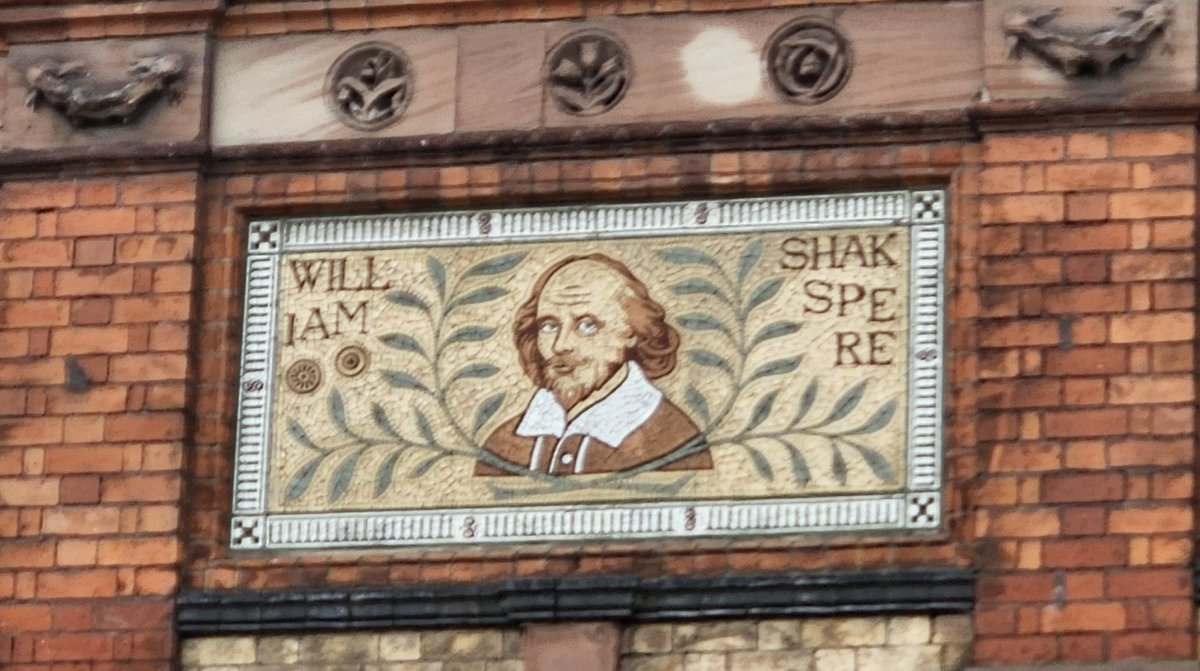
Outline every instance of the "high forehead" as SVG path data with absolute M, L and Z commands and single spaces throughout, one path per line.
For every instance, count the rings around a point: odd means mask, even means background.
M 607 264 L 595 260 L 585 259 L 571 262 L 554 272 L 545 285 L 539 301 L 540 305 L 581 305 L 592 304 L 598 301 L 609 301 L 629 291 L 627 279 L 619 272 Z

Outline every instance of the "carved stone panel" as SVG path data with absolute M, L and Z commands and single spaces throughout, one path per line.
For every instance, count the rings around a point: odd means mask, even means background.
M 455 104 L 454 86 L 457 68 L 457 35 L 452 31 L 410 30 L 372 32 L 368 41 L 361 34 L 305 35 L 223 41 L 218 48 L 214 77 L 213 144 L 218 146 L 328 139 L 449 133 L 454 130 Z M 367 41 L 396 46 L 402 51 L 406 61 L 407 100 L 403 110 L 396 108 L 385 118 L 349 123 L 332 88 L 344 80 L 330 81 L 331 71 L 338 59 Z M 385 102 L 375 90 L 375 102 Z
M 986 0 L 984 21 L 985 79 L 987 95 L 992 99 L 1092 95 L 1117 95 L 1194 89 L 1196 85 L 1197 37 L 1197 4 L 1191 0 L 1127 0 L 1115 2 L 1093 2 L 1089 0 Z
M 783 11 L 747 12 L 698 16 L 639 17 L 547 26 L 547 42 L 553 44 L 581 28 L 598 28 L 618 36 L 627 46 L 637 77 L 620 105 L 601 116 L 581 117 L 562 112 L 550 99 L 544 106 L 545 126 L 568 126 L 651 121 L 690 120 L 812 114 L 875 113 L 898 110 L 942 109 L 969 104 L 979 90 L 979 8 L 969 3 L 903 3 L 899 5 L 873 4 L 835 8 L 807 7 Z M 801 44 L 794 62 L 780 48 L 771 49 L 772 40 L 800 26 L 799 40 L 821 48 L 815 50 Z M 934 26 L 939 39 L 929 38 Z M 782 87 L 780 75 L 788 77 Z
M 200 139 L 201 133 L 205 52 L 204 38 L 184 37 L 143 40 L 105 40 L 52 44 L 13 45 L 6 63 L 7 92 L 5 98 L 3 128 L 0 132 L 0 148 L 35 149 L 91 145 L 176 142 Z
M 251 223 L 232 540 L 234 547 L 316 547 L 695 537 L 933 528 L 940 524 L 940 492 L 944 193 L 896 191 L 852 195 L 278 220 Z

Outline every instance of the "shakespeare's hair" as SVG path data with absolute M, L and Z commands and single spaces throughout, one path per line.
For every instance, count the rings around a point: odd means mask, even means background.
M 545 286 L 556 272 L 570 264 L 579 261 L 592 261 L 605 265 L 622 277 L 631 295 L 620 300 L 637 341 L 627 352 L 628 359 L 639 364 L 649 379 L 664 377 L 675 369 L 680 338 L 678 332 L 666 322 L 664 308 L 650 297 L 647 287 L 622 263 L 606 255 L 595 253 L 566 257 L 548 268 L 534 284 L 529 299 L 518 308 L 514 325 L 514 339 L 522 367 L 527 376 L 541 388 L 548 383 L 543 377 L 544 360 L 537 346 L 538 329 L 537 306 Z

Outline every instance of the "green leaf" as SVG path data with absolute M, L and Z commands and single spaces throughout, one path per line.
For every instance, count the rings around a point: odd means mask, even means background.
M 822 427 L 842 419 L 848 415 L 855 409 L 862 398 L 867 384 L 865 380 L 855 385 L 845 392 L 835 405 L 830 413 L 823 421 L 811 428 Z
M 395 467 L 404 450 L 401 448 L 391 453 L 382 463 L 379 470 L 376 475 L 375 483 L 374 496 L 378 497 L 384 494 L 390 486 L 393 478 Z
M 416 478 L 422 477 L 428 473 L 435 464 L 446 456 L 444 453 L 435 455 L 427 459 L 416 467 L 411 473 L 411 477 Z
M 761 239 L 753 241 L 746 249 L 742 256 L 739 268 L 738 277 L 738 282 L 743 282 L 753 269 L 760 259 L 763 253 L 763 243 Z
M 775 390 L 766 395 L 758 401 L 753 410 L 749 421 L 744 431 L 747 432 L 751 431 L 763 423 L 770 415 L 772 411 L 774 403 L 779 392 Z
M 706 425 L 711 421 L 711 413 L 707 402 L 704 397 L 694 385 L 689 385 L 685 393 L 685 401 L 690 408 L 697 413 Z
M 508 294 L 509 290 L 498 286 L 490 286 L 475 290 L 462 297 L 455 300 L 446 309 L 447 313 L 461 306 L 479 304 L 489 302 Z
M 439 260 L 431 256 L 427 258 L 427 269 L 438 291 L 439 297 L 444 301 L 446 293 L 446 272 L 444 266 Z
M 345 495 L 353 478 L 354 473 L 364 450 L 360 449 L 355 451 L 338 465 L 332 473 L 329 486 L 329 502 L 336 502 Z
M 844 432 L 842 435 L 860 435 L 873 433 L 885 427 L 893 418 L 897 405 L 896 400 L 890 400 L 875 411 L 875 413 L 861 426 L 853 430 Z
M 395 388 L 420 390 L 428 393 L 429 389 L 411 375 L 405 372 L 385 370 L 382 374 L 386 382 Z
M 747 445 L 743 445 L 750 455 L 753 465 L 760 476 L 767 480 L 773 480 L 774 475 L 773 470 L 768 459 L 757 449 Z
M 524 260 L 527 255 L 527 252 L 516 252 L 491 259 L 480 263 L 467 270 L 464 274 L 464 278 L 470 277 L 494 275 L 503 273 L 512 270 Z
M 396 290 L 387 294 L 386 298 L 394 304 L 419 309 L 427 313 L 429 312 L 429 307 L 427 303 L 413 293 L 400 290 Z
M 884 482 L 888 484 L 893 484 L 897 481 L 894 472 L 891 466 L 887 461 L 880 453 L 869 447 L 852 442 L 846 441 L 857 450 L 874 474 Z
M 844 457 L 836 444 L 831 441 L 830 445 L 832 449 L 831 462 L 831 471 L 840 484 L 846 485 L 848 476 L 848 468 Z
M 687 352 L 688 358 L 694 363 L 704 367 L 720 369 L 732 375 L 733 371 L 732 366 L 723 358 L 707 350 L 694 350 Z
M 773 323 L 759 331 L 753 338 L 750 345 L 752 347 L 769 340 L 793 334 L 798 332 L 802 325 L 796 322 L 783 321 Z
M 704 295 L 716 297 L 727 304 L 732 303 L 725 293 L 710 282 L 704 279 L 694 278 L 685 281 L 673 286 L 672 289 L 676 295 Z
M 779 291 L 783 283 L 783 279 L 777 278 L 765 282 L 757 287 L 753 292 L 742 314 L 747 315 L 762 304 L 772 299 Z
M 443 348 L 454 344 L 472 342 L 481 342 L 486 340 L 493 336 L 497 330 L 496 328 L 479 325 L 463 327 L 451 334 L 442 345 Z
M 310 449 L 320 451 L 320 448 L 312 441 L 303 428 L 295 419 L 289 418 L 287 421 L 287 428 L 292 438 L 301 445 Z
M 711 315 L 700 313 L 691 313 L 682 316 L 677 319 L 678 323 L 684 328 L 695 331 L 719 331 L 731 337 L 733 332 L 724 324 Z
M 428 357 L 420 344 L 412 337 L 402 333 L 392 333 L 384 335 L 379 338 L 382 343 L 389 347 L 397 350 L 413 352 L 423 356 Z
M 506 395 L 505 393 L 499 393 L 490 397 L 480 404 L 476 412 L 473 427 L 473 432 L 476 433 L 490 420 L 501 407 Z
M 473 364 L 459 370 L 453 374 L 447 383 L 447 387 L 456 382 L 465 379 L 484 379 L 489 378 L 495 375 L 499 372 L 499 368 L 490 364 Z
M 419 431 L 426 445 L 430 447 L 437 447 L 437 442 L 432 428 L 427 418 L 420 409 L 414 408 Z
M 347 423 L 344 402 L 340 393 L 337 389 L 333 389 L 330 394 L 329 403 L 330 416 L 337 427 L 342 433 L 346 434 L 353 435 Z
M 790 457 L 793 475 L 797 484 L 806 485 L 811 481 L 811 475 L 809 467 L 800 450 L 789 443 L 785 443 Z
M 790 425 L 793 427 L 800 423 L 811 409 L 816 399 L 819 387 L 817 377 L 813 379 L 806 388 L 803 394 L 795 416 Z
M 383 432 L 393 439 L 402 442 L 407 442 L 399 433 L 391 422 L 384 409 L 379 403 L 372 402 L 371 407 L 372 415 L 375 422 Z
M 720 270 L 720 266 L 714 258 L 705 252 L 692 248 L 681 247 L 662 250 L 658 252 L 658 256 L 665 261 L 678 265 L 705 265 Z
M 803 356 L 798 356 L 793 358 L 776 360 L 763 365 L 760 367 L 748 378 L 747 383 L 765 377 L 790 373 L 798 369 L 802 360 Z
M 332 452 L 325 451 L 311 460 L 299 469 L 292 477 L 285 490 L 285 501 L 292 501 L 304 495 L 311 483 L 318 469 L 324 461 Z

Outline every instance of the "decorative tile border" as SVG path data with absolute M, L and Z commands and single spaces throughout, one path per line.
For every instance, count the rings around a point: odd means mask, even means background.
M 237 549 L 358 547 L 719 536 L 752 536 L 804 533 L 935 529 L 940 525 L 944 354 L 945 191 L 921 190 L 814 196 L 370 216 L 302 218 L 251 222 L 249 230 L 243 348 L 239 398 L 231 547 Z M 672 235 L 708 235 L 720 232 L 862 227 L 874 225 L 911 226 L 908 468 L 906 488 L 899 493 L 744 501 L 683 501 L 576 506 L 498 507 L 440 510 L 280 514 L 266 510 L 271 396 L 275 362 L 275 305 L 282 252 L 555 240 Z

